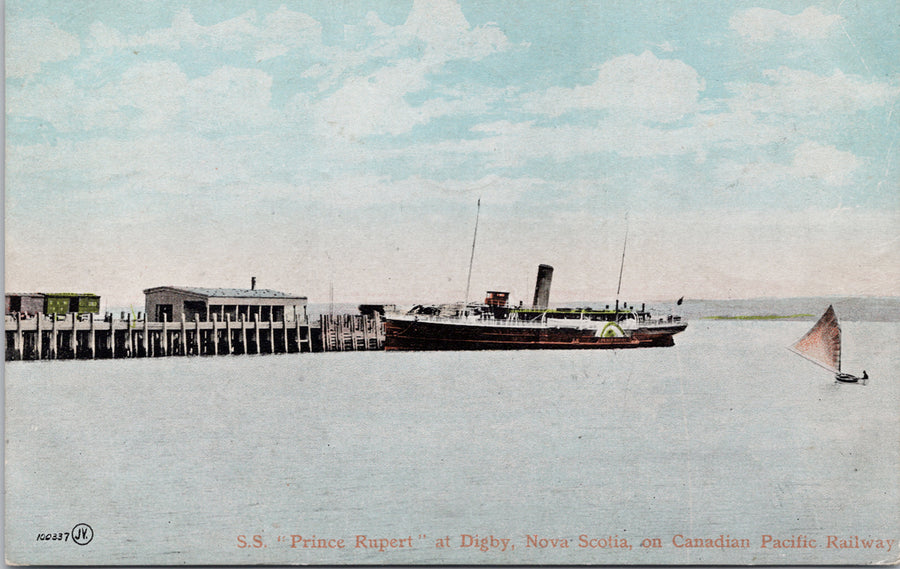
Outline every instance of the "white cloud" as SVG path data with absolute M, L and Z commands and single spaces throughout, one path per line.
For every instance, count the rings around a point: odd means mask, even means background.
M 343 138 L 358 139 L 370 134 L 382 133 L 397 134 L 409 131 L 413 126 L 426 122 L 442 111 L 435 107 L 438 101 L 433 100 L 416 107 L 409 104 L 404 100 L 405 95 L 424 89 L 428 84 L 424 77 L 427 70 L 420 61 L 407 60 L 390 67 L 385 67 L 367 76 L 348 78 L 337 91 L 320 103 L 317 107 L 325 132 L 333 132 Z M 447 106 L 443 105 L 443 112 L 447 112 Z
M 679 60 L 658 59 L 653 53 L 647 51 L 640 55 L 624 55 L 604 62 L 599 68 L 596 81 L 590 85 L 567 88 L 554 87 L 542 92 L 530 94 L 523 97 L 523 108 L 529 112 L 557 116 L 572 110 L 590 109 L 607 110 L 619 118 L 626 119 L 668 122 L 679 120 L 686 114 L 696 111 L 699 93 L 706 88 L 704 81 L 693 68 Z
M 260 70 L 223 67 L 204 77 L 191 81 L 185 96 L 185 108 L 192 127 L 202 130 L 223 130 L 237 125 L 258 126 L 267 123 L 273 119 L 270 106 L 272 79 L 268 74 Z
M 658 49 L 664 52 L 669 53 L 676 51 L 678 48 L 668 41 L 658 44 L 654 44 Z
M 415 126 L 426 124 L 436 118 L 453 114 L 485 112 L 490 102 L 500 96 L 500 90 L 484 89 L 474 93 L 466 89 L 442 89 L 430 91 L 430 97 L 417 104 L 409 103 L 407 95 L 433 88 L 427 77 L 430 66 L 422 61 L 404 60 L 392 66 L 382 68 L 370 75 L 347 79 L 337 91 L 311 107 L 318 118 L 319 133 L 324 136 L 336 135 L 341 139 L 355 141 L 368 135 L 381 134 L 399 135 L 411 131 Z M 302 97 L 298 97 L 294 102 L 310 104 Z M 341 140 L 334 140 L 334 144 L 341 144 Z
M 400 180 L 391 180 L 386 177 L 367 174 L 363 175 L 350 175 L 313 184 L 304 184 L 303 191 L 304 199 L 347 208 L 351 210 L 366 206 L 393 204 L 408 204 L 412 207 L 435 199 L 444 204 L 474 204 L 477 198 L 485 198 L 497 203 L 509 203 L 542 181 L 529 179 L 512 179 L 491 175 L 475 180 L 437 180 L 416 176 Z
M 277 10 L 267 15 L 264 20 L 264 25 L 260 32 L 261 37 L 274 44 L 279 44 L 291 48 L 309 44 L 321 44 L 321 24 L 311 17 L 305 14 L 289 10 L 283 5 Z
M 198 25 L 188 10 L 183 10 L 174 16 L 171 27 L 150 30 L 140 35 L 126 35 L 100 22 L 93 23 L 90 28 L 91 34 L 86 46 L 93 49 L 141 49 L 149 47 L 156 47 L 174 50 L 180 49 L 185 44 L 227 50 L 235 50 L 245 47 L 243 39 L 248 36 L 257 35 L 255 26 L 256 16 L 255 11 L 250 11 L 238 17 L 209 26 Z
M 723 184 L 733 187 L 740 186 L 757 189 L 765 189 L 777 186 L 786 182 L 791 183 L 811 182 L 826 186 L 843 186 L 852 182 L 855 174 L 863 165 L 862 161 L 851 152 L 839 150 L 833 146 L 824 146 L 814 142 L 806 141 L 795 149 L 791 164 L 780 164 L 766 161 L 758 162 L 738 163 L 730 162 L 720 165 L 717 173 Z
M 129 47 L 128 39 L 117 30 L 106 25 L 100 21 L 96 21 L 89 26 L 89 36 L 86 42 L 87 47 L 91 49 L 124 49 Z
M 261 70 L 227 67 L 221 68 L 191 81 L 175 62 L 155 61 L 136 65 L 126 70 L 118 81 L 96 89 L 86 89 L 64 76 L 47 83 L 36 82 L 9 91 L 8 112 L 10 116 L 35 117 L 48 121 L 60 132 L 114 129 L 124 132 L 129 130 L 158 131 L 169 128 L 208 131 L 217 131 L 237 125 L 253 127 L 268 123 L 273 119 L 270 105 L 272 78 Z M 190 123 L 177 123 L 185 119 Z
M 23 77 L 37 73 L 45 63 L 65 60 L 80 53 L 80 43 L 77 37 L 62 30 L 47 18 L 35 18 L 8 22 L 6 28 L 7 32 L 6 43 L 6 77 Z
M 753 8 L 735 14 L 729 21 L 730 27 L 738 33 L 743 38 L 753 42 L 768 42 L 780 37 L 787 37 L 803 39 L 819 39 L 827 37 L 844 21 L 843 17 L 824 13 L 813 5 L 794 17 L 775 10 L 760 8 Z
M 785 115 L 822 115 L 834 113 L 849 114 L 862 110 L 886 105 L 900 97 L 900 87 L 884 82 L 866 80 L 858 76 L 847 75 L 836 69 L 831 76 L 823 76 L 807 71 L 781 67 L 774 70 L 765 70 L 764 75 L 771 83 L 730 83 L 727 87 L 737 95 L 728 102 L 733 108 L 755 112 Z
M 255 10 L 251 10 L 238 17 L 208 26 L 198 24 L 189 11 L 185 10 L 174 16 L 171 27 L 152 30 L 140 35 L 127 36 L 101 22 L 91 24 L 88 47 L 109 50 L 155 47 L 176 50 L 186 45 L 225 51 L 252 50 L 256 59 L 260 61 L 283 55 L 295 48 L 310 45 L 321 45 L 321 26 L 314 18 L 302 13 L 292 11 L 283 6 L 265 17 L 261 24 Z
M 9 117 L 38 119 L 50 123 L 58 132 L 90 131 L 98 128 L 125 129 L 132 127 L 124 107 L 133 103 L 117 100 L 118 92 L 118 85 L 106 86 L 100 89 L 88 90 L 77 84 L 71 77 L 63 75 L 29 82 L 22 86 L 9 86 L 7 92 L 7 113 Z
M 189 79 L 174 62 L 161 61 L 141 64 L 127 70 L 119 83 L 100 91 L 101 95 L 107 97 L 110 105 L 117 104 L 120 109 L 132 106 L 142 111 L 136 126 L 145 130 L 154 130 L 170 126 L 171 122 L 183 108 L 183 99 L 188 90 Z
M 658 156 L 669 156 L 696 154 L 699 161 L 703 161 L 709 151 L 718 148 L 749 148 L 763 146 L 785 138 L 785 128 L 781 125 L 774 125 L 761 121 L 750 112 L 729 112 L 731 113 L 699 114 L 694 116 L 688 126 L 677 128 L 657 128 L 646 125 L 612 121 L 604 121 L 598 125 L 597 130 L 608 134 L 603 137 L 604 144 L 600 149 L 631 157 Z
M 446 61 L 454 59 L 479 59 L 496 52 L 506 50 L 509 46 L 507 38 L 496 26 L 490 25 L 482 26 L 471 29 L 458 3 L 452 0 L 415 0 L 413 7 L 404 25 L 398 30 L 401 35 L 408 35 L 423 41 L 427 47 L 427 51 L 423 58 L 427 61 Z
M 129 192 L 162 192 L 191 194 L 200 188 L 235 177 L 252 178 L 240 159 L 235 159 L 238 154 L 223 141 L 211 141 L 196 135 L 186 133 L 178 137 L 161 134 L 151 134 L 136 140 L 123 141 L 117 138 L 99 137 L 83 141 L 60 140 L 57 144 L 46 144 L 9 147 L 9 161 L 15 164 L 15 174 L 19 181 L 35 180 L 35 184 L 43 179 L 39 174 L 46 171 L 49 162 L 54 168 L 71 173 L 74 179 L 86 182 L 84 186 L 75 183 L 72 194 L 88 194 L 99 199 L 110 199 L 101 190 L 106 190 L 123 201 L 130 200 Z
M 797 178 L 820 180 L 825 184 L 831 186 L 842 186 L 852 181 L 853 175 L 864 163 L 852 153 L 839 150 L 832 146 L 823 146 L 814 142 L 806 142 L 796 149 L 794 159 L 789 171 L 791 175 Z
M 258 36 L 257 17 L 255 10 L 251 10 L 238 17 L 208 26 L 197 24 L 190 12 L 186 10 L 178 14 L 173 21 L 171 28 L 148 33 L 148 37 L 153 39 L 156 35 L 164 41 L 173 41 L 179 44 L 184 43 L 208 48 L 226 50 L 239 50 L 245 48 L 248 41 Z
M 614 117 L 590 126 L 563 124 L 551 126 L 540 126 L 533 121 L 516 122 L 500 121 L 476 125 L 472 130 L 485 136 L 477 139 L 440 143 L 433 146 L 420 146 L 419 151 L 428 150 L 437 156 L 455 153 L 479 153 L 489 157 L 491 167 L 519 167 L 533 159 L 551 158 L 557 161 L 565 161 L 575 157 L 600 153 L 612 153 L 628 157 L 673 156 L 695 154 L 702 163 L 709 151 L 718 148 L 736 148 L 764 146 L 786 138 L 785 126 L 763 122 L 750 111 L 696 115 L 688 126 L 676 128 L 659 128 Z
M 433 86 L 428 76 L 439 71 L 448 61 L 466 59 L 476 60 L 509 47 L 508 40 L 498 28 L 489 25 L 472 28 L 456 2 L 451 0 L 416 0 L 404 25 L 393 27 L 386 25 L 375 14 L 368 14 L 366 25 L 371 35 L 371 45 L 356 51 L 333 54 L 331 65 L 317 65 L 305 71 L 304 77 L 321 79 L 320 90 L 328 89 L 350 69 L 360 66 L 373 59 L 395 56 L 408 48 L 421 45 L 415 58 L 407 57 L 366 74 L 348 77 L 335 91 L 313 107 L 319 118 L 320 132 L 351 140 L 357 140 L 369 135 L 386 134 L 396 135 L 408 132 L 417 125 L 427 124 L 434 118 L 465 110 L 484 109 L 485 95 L 457 92 L 430 93 L 421 104 L 413 104 L 407 101 L 407 95 L 425 92 Z M 355 37 L 361 34 L 355 29 L 347 33 Z

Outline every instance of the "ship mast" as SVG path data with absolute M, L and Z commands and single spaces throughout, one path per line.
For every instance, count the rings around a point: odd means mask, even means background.
M 472 270 L 477 236 L 478 222 L 480 214 L 480 197 L 477 202 L 476 221 L 473 237 L 472 248 L 470 258 L 464 304 L 462 309 L 465 311 L 467 310 Z
M 619 293 L 620 294 L 622 278 L 623 273 L 626 250 L 627 246 L 628 228 L 628 223 L 627 212 L 626 215 L 626 226 L 625 237 L 623 245 L 623 251 L 620 266 L 620 270 L 616 295 L 615 304 L 616 317 L 616 321 L 618 321 Z

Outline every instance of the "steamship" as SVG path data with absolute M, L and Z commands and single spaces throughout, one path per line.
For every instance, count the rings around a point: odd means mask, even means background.
M 512 349 L 605 349 L 674 346 L 674 335 L 685 330 L 688 325 L 679 316 L 671 315 L 655 319 L 642 303 L 640 309 L 616 301 L 612 308 L 608 305 L 601 309 L 585 308 L 549 308 L 549 297 L 553 268 L 543 264 L 539 265 L 533 305 L 529 308 L 509 306 L 509 292 L 489 290 L 483 303 L 461 303 L 432 306 L 417 305 L 407 312 L 385 313 L 385 350 L 489 350 Z

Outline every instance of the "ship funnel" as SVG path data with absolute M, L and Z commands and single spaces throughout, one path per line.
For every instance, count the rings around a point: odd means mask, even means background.
M 546 310 L 549 305 L 549 299 L 550 289 L 553 271 L 553 267 L 545 264 L 539 264 L 533 303 L 533 309 Z

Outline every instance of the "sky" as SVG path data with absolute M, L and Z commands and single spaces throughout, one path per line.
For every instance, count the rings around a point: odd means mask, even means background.
M 310 302 L 444 302 L 464 299 L 477 215 L 470 300 L 490 290 L 509 290 L 513 301 L 531 302 L 538 263 L 555 267 L 550 301 L 613 299 L 622 269 L 621 296 L 625 301 L 850 295 L 900 296 L 900 143 L 900 5 L 895 1 L 452 1 L 145 1 L 6 0 L 5 288 L 9 292 L 94 292 L 110 307 L 143 302 L 143 289 L 157 286 L 248 287 L 254 275 L 259 286 L 310 297 Z

